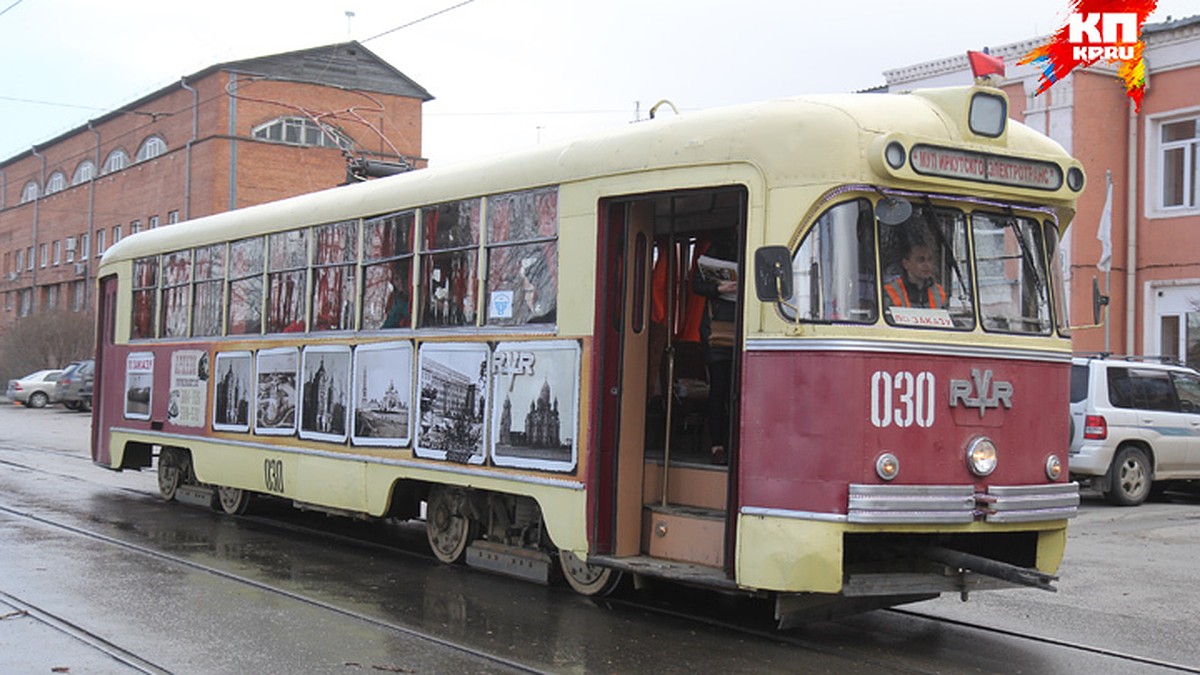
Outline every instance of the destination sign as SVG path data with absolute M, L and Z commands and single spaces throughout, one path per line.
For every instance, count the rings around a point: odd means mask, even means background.
M 926 145 L 916 145 L 911 152 L 911 162 L 914 170 L 920 174 L 1047 190 L 1057 190 L 1062 186 L 1063 176 L 1060 167 L 1051 163 L 956 150 Z

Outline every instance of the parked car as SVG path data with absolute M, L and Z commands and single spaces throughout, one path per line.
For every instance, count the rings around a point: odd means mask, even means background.
M 57 383 L 55 400 L 61 403 L 68 409 L 86 412 L 91 410 L 91 397 L 94 368 L 94 360 L 89 359 L 71 365 L 64 370 Z
M 1112 504 L 1136 505 L 1172 486 L 1200 479 L 1200 372 L 1179 364 L 1146 359 L 1102 357 L 1077 357 L 1073 359 L 1071 377 L 1071 443 L 1069 451 L 1069 470 L 1073 478 L 1099 489 Z
M 9 399 L 22 403 L 31 408 L 40 408 L 55 401 L 56 383 L 63 370 L 59 369 L 49 369 L 38 371 L 17 379 L 9 381 L 6 394 Z

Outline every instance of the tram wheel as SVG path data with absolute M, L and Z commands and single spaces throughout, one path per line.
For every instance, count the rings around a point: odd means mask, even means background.
M 219 486 L 216 489 L 216 497 L 214 506 L 218 506 L 221 510 L 230 515 L 241 515 L 245 513 L 248 507 L 251 496 L 249 492 L 238 488 Z
M 160 452 L 158 463 L 158 485 L 160 493 L 164 500 L 171 501 L 175 499 L 177 490 L 183 480 L 185 458 L 179 453 L 168 448 L 164 448 Z
M 432 550 L 436 557 L 443 562 L 453 564 L 462 560 L 469 544 L 476 538 L 477 528 L 475 524 L 466 512 L 466 497 L 462 490 L 437 486 L 431 489 L 427 503 L 426 524 L 427 536 Z
M 622 572 L 609 568 L 588 564 L 570 551 L 560 550 L 559 555 L 560 566 L 566 580 L 573 590 L 583 595 L 591 597 L 602 597 L 611 594 L 618 586 L 622 578 Z

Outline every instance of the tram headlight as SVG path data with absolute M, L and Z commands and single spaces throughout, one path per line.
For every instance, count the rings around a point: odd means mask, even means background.
M 899 460 L 895 455 L 889 452 L 884 452 L 877 459 L 875 468 L 878 476 L 882 479 L 887 481 L 891 481 L 898 475 L 899 469 Z
M 1082 190 L 1084 185 L 1084 175 L 1082 170 L 1077 167 L 1070 167 L 1067 172 L 1067 186 L 1073 191 L 1078 192 Z
M 967 463 L 973 473 L 978 476 L 989 476 L 997 466 L 997 448 L 989 438 L 976 438 L 967 446 Z
M 906 159 L 906 152 L 902 144 L 896 141 L 892 141 L 886 146 L 884 155 L 887 163 L 892 169 L 899 169 L 904 166 Z
M 1050 481 L 1055 482 L 1061 477 L 1063 470 L 1063 466 L 1059 456 L 1052 454 L 1047 457 L 1045 467 L 1047 476 Z

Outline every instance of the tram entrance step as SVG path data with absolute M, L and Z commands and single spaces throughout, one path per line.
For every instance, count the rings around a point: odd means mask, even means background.
M 725 523 L 724 512 L 694 507 L 649 506 L 643 509 L 642 551 L 654 558 L 685 562 L 714 567 L 722 567 L 724 563 Z
M 213 504 L 214 494 L 214 490 L 210 487 L 190 485 L 181 485 L 176 490 L 175 497 L 178 502 L 201 506 L 207 508 L 211 508 Z
M 543 584 L 549 584 L 552 560 L 546 553 L 478 539 L 466 549 L 466 563 L 470 566 Z

